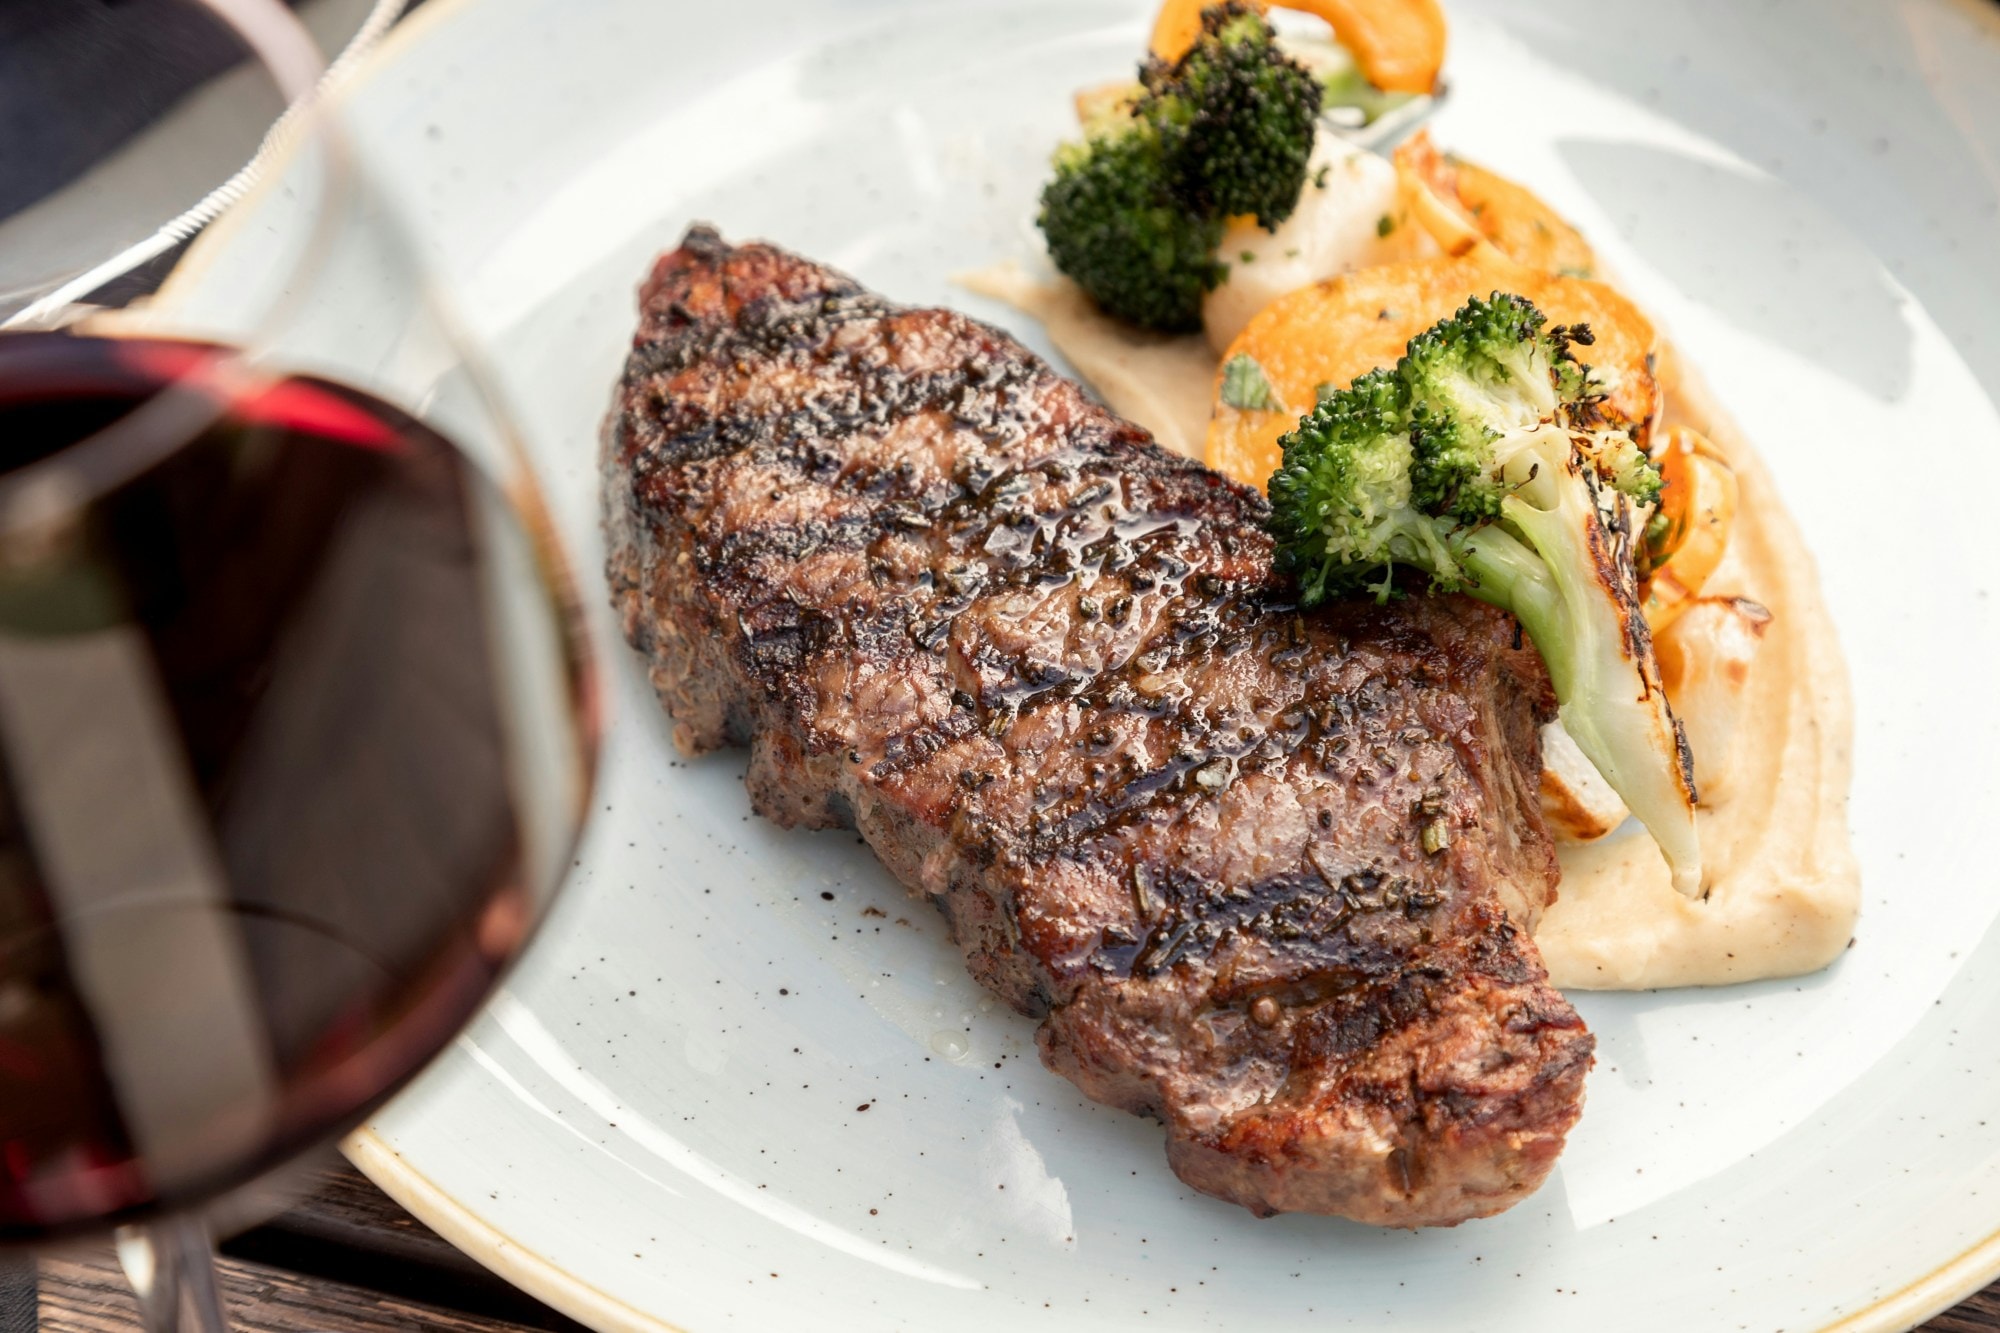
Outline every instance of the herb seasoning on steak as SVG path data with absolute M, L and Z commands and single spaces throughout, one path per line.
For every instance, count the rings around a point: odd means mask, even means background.
M 1190 1185 L 1258 1212 L 1319 1211 L 1390 1226 L 1444 1225 L 1504 1210 L 1541 1183 L 1578 1114 L 1594 1041 L 1547 977 L 1527 933 L 1553 894 L 1557 864 L 1538 810 L 1538 726 L 1553 709 L 1545 673 L 1507 616 L 1463 597 L 1420 597 L 1299 612 L 1272 571 L 1263 497 L 1156 445 L 1002 333 L 951 311 L 897 307 L 834 272 L 767 245 L 731 246 L 699 227 L 656 263 L 606 439 L 604 494 L 612 594 L 686 751 L 749 744 L 752 804 L 783 825 L 857 828 L 898 879 L 939 904 L 975 978 L 1040 1025 L 1042 1059 L 1093 1098 L 1163 1122 L 1171 1166 Z

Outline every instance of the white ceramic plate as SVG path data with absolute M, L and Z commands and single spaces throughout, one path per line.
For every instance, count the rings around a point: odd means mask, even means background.
M 1994 831 L 2000 820 L 2000 638 L 1992 520 L 2000 419 L 2000 11 L 1980 0 L 1677 5 L 1454 0 L 1451 102 L 1435 126 L 1442 141 L 1529 182 L 1579 223 L 1672 330 L 1768 456 L 1816 551 L 1854 673 L 1859 710 L 1853 822 L 1867 902 L 1855 947 L 1823 975 L 1727 990 L 1577 997 L 1601 1047 L 1586 1114 L 1550 1183 L 1507 1216 L 1446 1232 L 1390 1233 L 1313 1217 L 1262 1221 L 1184 1190 L 1166 1169 L 1155 1126 L 1087 1104 L 1035 1061 L 1030 1023 L 998 1010 L 967 980 L 932 911 L 908 900 L 851 836 L 787 834 L 749 816 L 736 754 L 683 763 L 591 581 L 615 708 L 596 819 L 558 916 L 486 1018 L 350 1146 L 363 1169 L 447 1236 L 560 1308 L 603 1328 L 1375 1327 L 1508 1330 L 1879 1329 L 1907 1326 L 2000 1272 L 2000 949 Z M 1134 3 L 702 6 L 612 0 L 435 0 L 349 92 L 349 113 L 371 154 L 407 194 L 520 405 L 564 531 L 590 581 L 599 563 L 594 439 L 633 319 L 632 291 L 649 258 L 694 218 L 790 245 L 906 300 L 955 303 L 1046 345 L 1032 326 L 951 286 L 951 272 L 1033 247 L 1032 199 L 1073 88 L 1129 70 L 1149 17 Z M 226 299 L 254 279 L 258 238 L 288 226 L 287 192 L 267 191 L 215 235 L 163 313 Z

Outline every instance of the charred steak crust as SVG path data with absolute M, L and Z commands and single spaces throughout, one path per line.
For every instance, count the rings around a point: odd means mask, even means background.
M 784 825 L 855 826 L 900 880 L 939 903 L 975 977 L 1040 1025 L 1042 1059 L 1093 1098 L 1164 1122 L 1172 1167 L 1190 1185 L 1258 1212 L 1319 1211 L 1392 1226 L 1449 1224 L 1506 1209 L 1543 1180 L 1578 1114 L 1594 1041 L 1546 975 L 1527 932 L 1553 892 L 1557 865 L 1536 804 L 1537 726 L 1553 709 L 1542 666 L 1501 613 L 1463 598 L 1425 598 L 1297 612 L 1272 574 L 1263 497 L 1156 446 L 1002 333 L 951 311 L 896 307 L 838 274 L 768 245 L 731 246 L 699 227 L 655 264 L 604 448 L 604 500 L 614 601 L 688 752 L 748 743 L 753 806 Z

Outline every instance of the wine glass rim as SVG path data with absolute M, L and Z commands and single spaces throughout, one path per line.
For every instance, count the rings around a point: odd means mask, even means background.
M 86 269 L 34 278 L 1 294 L 5 299 L 33 298 L 0 321 L 0 330 L 59 327 L 70 319 L 79 304 L 108 283 L 181 246 L 190 244 L 252 191 L 277 163 L 290 157 L 300 139 L 312 137 L 303 127 L 319 101 L 382 43 L 414 0 L 372 0 L 361 22 L 331 64 L 325 61 L 305 25 L 280 0 L 195 0 L 243 42 L 246 51 L 285 102 L 285 108 L 269 126 L 248 161 L 194 203 L 145 236 Z

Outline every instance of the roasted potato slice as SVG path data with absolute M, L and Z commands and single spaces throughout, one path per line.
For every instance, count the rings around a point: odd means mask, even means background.
M 1396 363 L 1412 337 L 1454 313 L 1471 297 L 1509 291 L 1533 301 L 1553 323 L 1590 325 L 1595 342 L 1573 348 L 1579 359 L 1594 367 L 1607 389 L 1606 414 L 1627 423 L 1643 448 L 1660 403 L 1650 364 L 1656 336 L 1650 322 L 1626 299 L 1604 284 L 1541 271 L 1517 264 L 1477 237 L 1460 255 L 1359 270 L 1282 296 L 1255 316 L 1223 355 L 1224 364 L 1243 354 L 1257 361 L 1284 408 L 1270 412 L 1235 408 L 1220 401 L 1220 376 L 1205 449 L 1208 465 L 1261 488 L 1281 459 L 1278 441 L 1316 401 L 1322 387 L 1340 389 L 1371 369 Z
M 1376 87 L 1393 92 L 1426 93 L 1433 91 L 1443 62 L 1447 28 L 1438 0 L 1293 0 L 1278 7 L 1320 16 L 1332 27 L 1336 39 L 1353 57 L 1358 68 Z M 1151 54 L 1165 61 L 1175 61 L 1191 47 L 1201 31 L 1201 12 L 1217 0 L 1166 0 L 1157 16 L 1150 43 Z M 1250 7 L 1263 11 L 1270 7 L 1265 0 L 1249 0 Z

